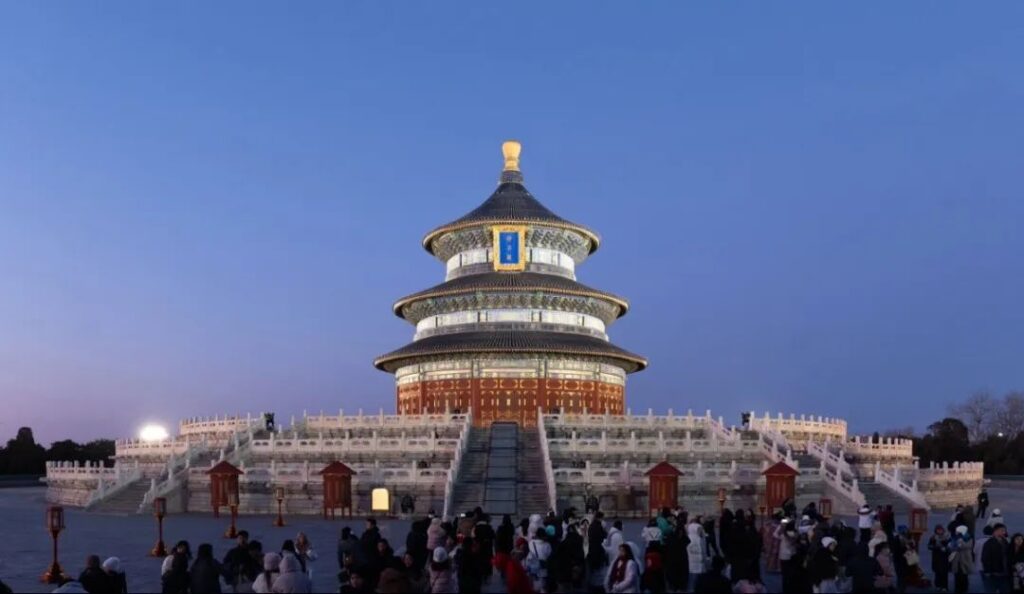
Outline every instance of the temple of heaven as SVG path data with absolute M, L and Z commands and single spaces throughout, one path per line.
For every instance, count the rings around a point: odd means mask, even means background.
M 538 411 L 623 414 L 626 375 L 646 368 L 646 359 L 610 343 L 607 327 L 627 312 L 629 305 L 625 298 L 584 285 L 576 281 L 576 270 L 600 245 L 600 236 L 586 227 L 559 217 L 539 202 L 527 189 L 519 167 L 520 143 L 511 140 L 502 145 L 505 163 L 496 191 L 475 210 L 426 234 L 422 246 L 447 266 L 445 282 L 399 299 L 393 306 L 394 313 L 415 326 L 414 341 L 373 361 L 377 368 L 395 374 L 398 414 L 416 414 L 471 410 L 477 426 L 499 421 L 512 421 L 528 426 L 536 424 Z

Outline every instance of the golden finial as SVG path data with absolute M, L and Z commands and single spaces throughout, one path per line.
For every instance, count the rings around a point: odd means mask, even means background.
M 519 158 L 521 150 L 521 145 L 518 141 L 512 140 L 508 140 L 502 144 L 502 150 L 505 162 L 504 167 L 504 171 L 519 172 Z

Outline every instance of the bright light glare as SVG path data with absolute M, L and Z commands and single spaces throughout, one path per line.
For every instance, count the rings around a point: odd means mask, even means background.
M 158 425 L 147 425 L 140 430 L 139 436 L 141 440 L 149 442 L 161 441 L 166 439 L 169 437 L 169 433 L 165 427 Z

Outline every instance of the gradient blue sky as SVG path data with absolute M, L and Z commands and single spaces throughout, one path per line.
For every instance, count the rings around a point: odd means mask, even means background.
M 844 416 L 860 432 L 910 424 L 922 427 L 943 414 L 946 404 L 978 388 L 1024 388 L 1024 76 L 1024 3 L 807 5 L 615 5 L 599 3 L 272 3 L 6 2 L 0 13 L 0 438 L 31 424 L 43 440 L 131 435 L 145 421 L 176 422 L 179 416 L 273 409 L 279 413 L 394 408 L 393 379 L 370 365 L 374 356 L 410 341 L 413 328 L 390 314 L 394 299 L 441 281 L 444 269 L 418 246 L 424 232 L 473 208 L 491 193 L 501 167 L 500 141 L 521 138 L 527 187 L 554 211 L 601 231 L 604 247 L 578 271 L 581 282 L 631 297 L 633 310 L 610 330 L 616 343 L 650 357 L 650 369 L 632 377 L 626 394 L 633 409 L 711 409 L 732 419 L 747 408 Z

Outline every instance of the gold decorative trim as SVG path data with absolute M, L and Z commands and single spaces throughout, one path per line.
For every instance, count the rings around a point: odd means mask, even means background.
M 622 310 L 618 317 L 619 319 L 629 311 L 629 303 L 623 299 L 606 293 L 532 286 L 513 287 L 486 286 L 463 289 L 431 292 L 403 298 L 396 302 L 393 307 L 393 311 L 396 316 L 404 318 L 401 313 L 401 309 L 411 303 L 436 298 L 484 292 L 493 292 L 526 293 L 535 292 L 595 298 L 611 302 L 619 306 Z
M 501 272 L 508 272 L 513 271 L 520 272 L 525 270 L 527 261 L 526 234 L 527 228 L 523 225 L 502 225 L 492 227 L 492 250 L 493 270 Z M 502 263 L 501 258 L 502 253 L 501 236 L 506 233 L 515 233 L 518 237 L 517 241 L 518 261 L 514 263 Z
M 531 219 L 483 219 L 450 224 L 435 229 L 427 234 L 422 241 L 423 249 L 434 255 L 431 245 L 432 241 L 445 233 L 456 231 L 472 227 L 483 227 L 497 225 L 534 225 L 551 227 L 573 231 L 585 236 L 591 240 L 591 246 L 588 253 L 593 254 L 600 245 L 600 238 L 596 233 L 580 225 L 554 221 Z

